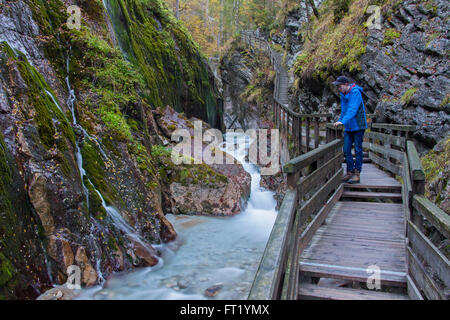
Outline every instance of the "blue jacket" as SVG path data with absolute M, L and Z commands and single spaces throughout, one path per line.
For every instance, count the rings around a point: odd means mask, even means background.
M 362 97 L 362 93 L 363 89 L 356 85 L 352 85 L 350 91 L 346 94 L 341 93 L 341 115 L 338 121 L 342 122 L 346 131 L 355 131 L 365 129 L 367 129 L 367 124 L 366 117 L 365 108 Z

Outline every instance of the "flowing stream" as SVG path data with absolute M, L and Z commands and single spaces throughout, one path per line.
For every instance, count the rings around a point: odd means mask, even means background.
M 173 215 L 169 214 L 166 216 L 173 225 L 178 234 L 178 239 L 171 243 L 162 245 L 154 245 L 162 254 L 164 264 L 158 268 L 142 268 L 134 271 L 115 274 L 103 285 L 83 290 L 77 299 L 208 299 L 204 292 L 207 288 L 216 295 L 211 299 L 246 299 L 249 291 L 277 214 L 274 193 L 261 188 L 259 168 L 252 164 L 243 162 L 248 149 L 248 137 L 240 133 L 227 133 L 223 149 L 242 163 L 244 168 L 251 176 L 251 192 L 247 207 L 243 212 L 231 217 L 218 217 Z

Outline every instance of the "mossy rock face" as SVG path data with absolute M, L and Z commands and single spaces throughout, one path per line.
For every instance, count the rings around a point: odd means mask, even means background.
M 450 138 L 448 137 L 438 143 L 433 150 L 431 150 L 425 155 L 421 159 L 425 175 L 426 184 L 425 189 L 425 196 L 432 201 L 443 210 L 450 214 L 450 202 L 448 188 L 449 190 L 450 168 Z
M 109 182 L 108 184 L 107 176 L 105 172 L 105 165 L 101 157 L 100 153 L 94 145 L 90 141 L 86 140 L 81 144 L 81 151 L 83 158 L 83 168 L 85 169 L 87 176 L 92 183 L 95 188 L 99 190 L 108 204 L 113 205 L 118 199 L 117 191 Z M 97 199 L 94 203 L 98 203 Z M 92 197 L 96 198 L 94 194 Z
M 26 95 L 28 100 L 28 104 L 34 107 L 35 111 L 34 120 L 38 129 L 39 135 L 43 145 L 48 149 L 54 145 L 55 141 L 55 135 L 58 129 L 66 140 L 59 140 L 59 146 L 64 152 L 68 141 L 75 147 L 75 139 L 73 131 L 65 115 L 57 107 L 47 92 L 55 96 L 43 77 L 33 66 L 31 66 L 24 55 L 20 53 L 18 58 L 6 42 L 0 42 L 0 50 L 8 55 L 9 59 L 12 59 L 16 65 L 27 87 Z M 55 129 L 54 120 L 58 120 L 58 128 Z
M 205 57 L 201 55 L 198 47 L 193 41 L 186 29 L 176 20 L 163 1 L 157 0 L 149 0 L 145 2 L 134 0 L 106 0 L 109 15 L 113 23 L 115 32 L 121 47 L 130 61 L 139 68 L 144 77 L 148 89 L 147 98 L 150 104 L 154 108 L 171 104 L 179 112 L 183 111 L 190 117 L 194 116 L 207 122 L 214 127 L 220 127 L 221 111 L 217 103 L 218 94 L 215 88 L 212 74 L 207 65 Z
M 39 294 L 40 289 L 48 288 L 50 284 L 45 263 L 45 254 L 43 250 L 42 227 L 33 214 L 29 204 L 27 196 L 24 191 L 24 184 L 12 157 L 8 153 L 2 134 L 0 132 L 0 299 L 26 298 L 35 297 Z
M 294 68 L 295 74 L 303 81 L 314 80 L 318 80 L 327 82 L 331 75 L 345 72 L 356 73 L 361 71 L 360 58 L 366 51 L 367 39 L 368 32 L 364 24 L 367 19 L 366 12 L 367 7 L 374 1 L 364 0 L 358 0 L 334 1 L 325 1 L 320 8 L 320 18 L 313 17 L 310 22 L 304 25 L 300 31 L 305 41 L 303 52 L 297 58 Z M 398 37 L 391 31 L 386 33 L 386 37 Z M 392 1 L 387 1 L 383 5 L 388 7 L 392 6 Z

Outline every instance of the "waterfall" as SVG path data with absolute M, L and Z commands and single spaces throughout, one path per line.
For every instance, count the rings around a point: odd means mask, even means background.
M 163 260 L 154 254 L 154 251 L 150 245 L 145 242 L 142 238 L 124 219 L 115 207 L 107 205 L 101 193 L 94 185 L 86 175 L 86 172 L 83 166 L 83 158 L 78 141 L 76 141 L 75 151 L 76 153 L 76 159 L 80 174 L 83 191 L 85 194 L 88 210 L 89 210 L 89 191 L 84 182 L 84 178 L 86 177 L 88 182 L 100 198 L 104 209 L 112 220 L 115 227 L 116 227 L 121 231 L 131 240 L 139 244 L 153 256 L 158 260 L 158 264 L 152 268 L 162 267 L 163 263 Z M 69 77 L 70 57 L 70 49 L 66 61 L 66 67 L 67 75 L 65 79 L 69 95 L 66 103 L 72 115 L 72 125 L 80 129 L 85 137 L 93 141 L 98 145 L 100 152 L 105 159 L 109 159 L 102 148 L 100 142 L 95 138 L 88 134 L 84 128 L 77 123 L 75 108 L 75 104 L 76 98 L 75 91 L 71 86 Z M 101 251 L 92 235 L 93 230 L 91 230 L 91 235 L 89 240 L 95 249 L 96 270 L 101 281 L 99 282 L 104 282 L 104 279 L 100 269 L 101 261 Z M 63 111 L 51 93 L 47 91 L 47 93 L 60 110 Z

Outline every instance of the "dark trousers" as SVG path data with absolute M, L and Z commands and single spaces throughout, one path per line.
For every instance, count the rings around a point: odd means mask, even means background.
M 355 131 L 344 131 L 344 144 L 343 151 L 345 156 L 347 167 L 347 172 L 354 171 L 352 170 L 357 169 L 360 173 L 362 169 L 363 159 L 363 153 L 362 146 L 365 129 Z M 355 149 L 355 160 L 354 160 L 351 152 L 353 144 Z

